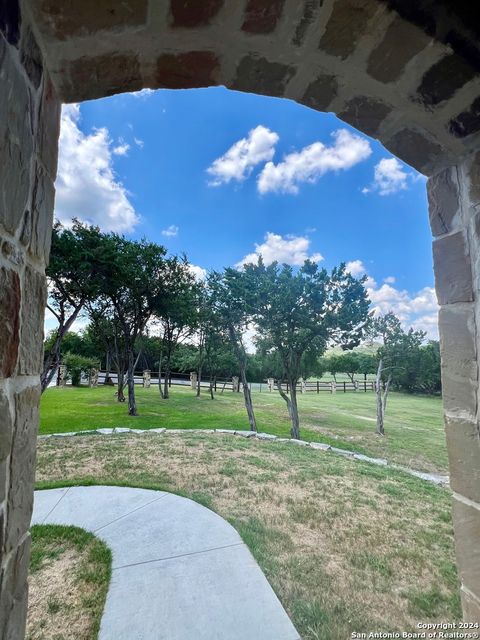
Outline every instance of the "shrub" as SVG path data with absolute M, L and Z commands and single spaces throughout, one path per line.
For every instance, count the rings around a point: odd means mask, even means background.
M 71 380 L 73 386 L 80 386 L 81 378 L 82 374 L 88 377 L 89 373 L 92 368 L 99 368 L 99 361 L 95 359 L 68 352 L 63 357 L 62 361 L 67 369 L 67 378 Z

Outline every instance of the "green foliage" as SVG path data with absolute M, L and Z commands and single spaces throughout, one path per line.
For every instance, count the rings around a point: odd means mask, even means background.
M 73 353 L 67 352 L 63 357 L 62 362 L 67 368 L 67 376 L 71 381 L 73 386 L 80 386 L 81 379 L 82 375 L 88 377 L 89 373 L 92 368 L 99 368 L 99 362 L 97 359 L 83 356 Z
M 440 358 L 439 343 L 434 341 L 425 344 L 425 332 L 415 330 L 411 327 L 407 332 L 403 329 L 399 320 L 392 312 L 376 319 L 373 324 L 373 331 L 382 338 L 383 344 L 377 352 L 377 359 L 383 359 L 384 369 L 383 378 L 391 377 L 393 387 L 410 392 L 425 392 L 432 393 L 437 392 L 441 389 L 440 372 Z

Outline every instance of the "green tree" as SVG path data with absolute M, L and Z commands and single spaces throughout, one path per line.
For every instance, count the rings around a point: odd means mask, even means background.
M 376 381 L 377 413 L 376 432 L 380 435 L 385 435 L 385 427 L 384 422 L 389 391 L 392 385 L 410 391 L 414 390 L 418 376 L 418 370 L 421 346 L 425 339 L 426 335 L 424 331 L 415 331 L 412 327 L 407 331 L 403 330 L 400 321 L 392 311 L 379 317 L 373 321 L 371 330 L 375 336 L 381 338 L 382 344 L 377 353 L 377 359 L 378 363 Z
M 106 309 L 105 302 L 109 302 L 111 306 L 111 314 L 121 331 L 127 362 L 128 411 L 129 415 L 137 415 L 134 383 L 135 347 L 154 311 L 159 308 L 165 289 L 164 279 L 166 270 L 165 247 L 144 240 L 132 241 L 116 234 L 109 234 L 104 236 L 102 244 L 101 285 L 101 299 L 97 309 Z
M 189 264 L 185 258 L 172 257 L 165 262 L 163 289 L 162 296 L 157 297 L 153 311 L 156 322 L 160 329 L 159 376 L 159 389 L 162 399 L 169 399 L 169 382 L 173 357 L 178 346 L 192 336 L 197 326 L 200 289 L 200 285 L 196 280 Z M 162 368 L 164 372 L 164 382 L 162 391 Z
M 84 309 L 86 304 L 96 299 L 99 294 L 100 283 L 98 270 L 103 236 L 98 228 L 75 221 L 71 228 L 65 228 L 57 221 L 53 227 L 50 260 L 46 272 L 49 292 L 47 306 L 58 322 L 54 340 L 49 345 L 45 352 L 43 370 L 41 374 L 41 388 L 42 392 L 48 387 L 60 363 L 62 341 Z
M 245 288 L 249 296 L 248 302 L 252 310 L 252 316 L 261 336 L 277 353 L 280 358 L 288 391 L 284 390 L 280 380 L 277 388 L 287 405 L 292 425 L 291 430 L 292 439 L 301 437 L 296 392 L 297 383 L 302 373 L 303 360 L 310 357 L 312 362 L 325 351 L 328 344 L 336 343 L 345 348 L 353 348 L 361 341 L 368 319 L 369 302 L 364 284 L 364 278 L 357 280 L 346 271 L 344 263 L 329 273 L 308 259 L 297 271 L 288 265 L 279 266 L 276 262 L 266 267 L 260 258 L 257 264 L 249 264 L 244 267 Z
M 227 334 L 238 365 L 243 391 L 245 405 L 251 431 L 257 431 L 256 421 L 247 375 L 247 352 L 245 346 L 245 335 L 251 321 L 251 315 L 248 301 L 251 297 L 251 292 L 244 272 L 231 268 L 226 268 L 223 273 L 213 272 L 208 276 L 208 285 L 211 291 L 211 303 L 221 325 Z

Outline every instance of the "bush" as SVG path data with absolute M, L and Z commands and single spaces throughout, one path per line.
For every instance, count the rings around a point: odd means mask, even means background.
M 88 377 L 89 373 L 92 368 L 99 368 L 99 361 L 93 358 L 86 357 L 68 352 L 63 356 L 62 363 L 67 367 L 67 379 L 71 379 L 72 385 L 75 386 L 80 386 L 81 378 L 82 374 Z

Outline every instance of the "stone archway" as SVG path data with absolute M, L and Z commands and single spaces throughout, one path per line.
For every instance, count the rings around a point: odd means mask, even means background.
M 378 139 L 394 154 L 429 177 L 428 190 L 437 294 L 441 307 L 440 324 L 446 428 L 454 502 L 455 535 L 465 620 L 480 620 L 480 505 L 479 340 L 480 313 L 478 287 L 480 276 L 480 57 L 478 12 L 473 3 L 424 0 L 231 0 L 130 0 L 120 3 L 113 0 L 5 0 L 0 3 L 0 319 L 0 517 L 1 528 L 0 631 L 4 638 L 23 638 L 29 549 L 29 525 L 32 505 L 45 291 L 44 269 L 48 254 L 52 218 L 61 102 L 77 101 L 145 88 L 189 88 L 222 84 L 233 89 L 293 99 L 317 110 L 330 111 L 367 134 Z

